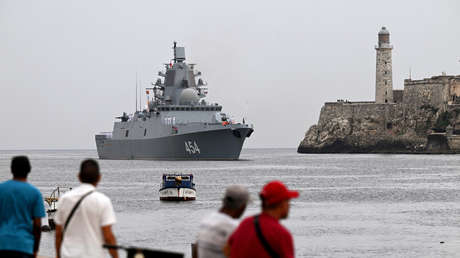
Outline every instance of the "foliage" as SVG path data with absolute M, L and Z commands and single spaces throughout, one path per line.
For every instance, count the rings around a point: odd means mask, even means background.
M 450 120 L 452 117 L 452 116 L 448 111 L 441 113 L 438 117 L 435 124 L 433 129 L 436 131 L 445 131 L 446 127 L 450 124 Z

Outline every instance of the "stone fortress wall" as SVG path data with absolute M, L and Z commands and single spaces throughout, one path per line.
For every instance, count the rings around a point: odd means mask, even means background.
M 414 110 L 418 108 L 423 105 L 430 105 L 441 108 L 445 109 L 447 104 L 450 97 L 449 86 L 450 78 L 455 78 L 452 76 L 435 76 L 435 77 L 419 80 L 415 80 L 407 79 L 404 81 L 403 102 L 406 107 L 410 109 Z
M 394 103 L 401 103 L 403 102 L 404 90 L 393 90 L 393 99 Z
M 365 103 L 357 103 L 353 102 L 343 103 L 337 102 L 339 103 L 325 103 L 321 110 L 318 126 L 322 128 L 326 126 L 330 121 L 338 118 L 339 117 L 345 121 L 353 122 L 356 121 L 363 121 L 368 120 L 371 124 L 368 131 L 378 132 L 380 130 L 385 130 L 386 124 L 387 121 L 391 121 L 396 115 L 398 104 L 376 104 L 375 102 Z
M 326 102 L 321 110 L 318 126 L 322 127 L 330 121 L 339 117 L 345 119 L 362 121 L 372 119 L 373 127 L 368 129 L 374 131 L 392 129 L 393 125 L 388 123 L 396 123 L 403 127 L 407 127 L 408 130 L 412 129 L 416 130 L 421 119 L 425 125 L 428 117 L 426 113 L 428 111 L 432 112 L 432 109 L 437 109 L 436 113 L 444 112 L 448 110 L 452 109 L 453 99 L 460 97 L 460 76 L 436 76 L 428 79 L 418 80 L 405 80 L 404 86 L 404 90 L 393 90 L 395 102 L 391 103 L 359 102 L 337 101 L 339 102 Z M 400 117 L 402 121 L 397 121 Z
M 299 152 L 382 152 L 415 153 L 438 152 L 460 152 L 460 76 L 441 75 L 419 80 L 405 79 L 403 90 L 393 90 L 391 78 L 391 51 L 392 47 L 389 43 L 389 32 L 383 27 L 379 34 L 379 47 L 376 47 L 377 55 L 376 78 L 376 101 L 351 102 L 340 100 L 336 102 L 326 102 L 321 110 L 318 124 L 311 127 L 306 134 L 298 149 Z M 381 39 L 385 41 L 382 45 Z

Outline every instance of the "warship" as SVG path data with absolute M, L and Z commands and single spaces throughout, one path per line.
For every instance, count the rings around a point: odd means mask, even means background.
M 195 64 L 185 63 L 185 47 L 178 47 L 175 41 L 173 47 L 174 57 L 169 63 L 165 64 L 165 71 L 158 72 L 159 77 L 152 87 L 146 89 L 147 103 L 146 108 L 128 115 L 125 111 L 114 123 L 113 131 L 96 134 L 95 138 L 98 155 L 100 159 L 130 159 L 153 160 L 157 159 L 172 160 L 238 160 L 245 139 L 251 135 L 254 130 L 252 125 L 247 124 L 243 117 L 242 122 L 236 122 L 228 115 L 222 112 L 222 106 L 216 103 L 211 103 L 205 100 L 208 91 L 207 84 L 201 77 L 201 73 L 195 69 Z

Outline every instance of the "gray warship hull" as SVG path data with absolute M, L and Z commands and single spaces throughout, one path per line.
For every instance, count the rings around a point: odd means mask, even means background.
M 114 159 L 118 160 L 123 159 L 152 160 L 238 160 L 245 139 L 253 132 L 253 128 L 244 127 L 242 128 L 227 128 L 182 134 L 156 138 L 146 139 L 119 140 L 113 139 L 104 135 L 95 135 L 98 154 L 100 159 Z

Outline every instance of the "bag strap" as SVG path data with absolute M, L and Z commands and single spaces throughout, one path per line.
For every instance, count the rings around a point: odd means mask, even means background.
M 64 238 L 64 234 L 69 223 L 75 212 L 80 205 L 84 198 L 88 196 L 89 195 L 95 191 L 93 190 L 92 190 L 88 192 L 81 197 L 72 209 L 68 217 L 65 222 L 62 234 L 62 239 Z
M 259 222 L 259 215 L 255 215 L 257 216 L 254 216 L 254 222 L 255 228 L 257 235 L 258 238 L 262 244 L 264 248 L 272 258 L 276 258 L 280 257 L 271 247 L 270 245 L 265 238 L 262 233 Z

